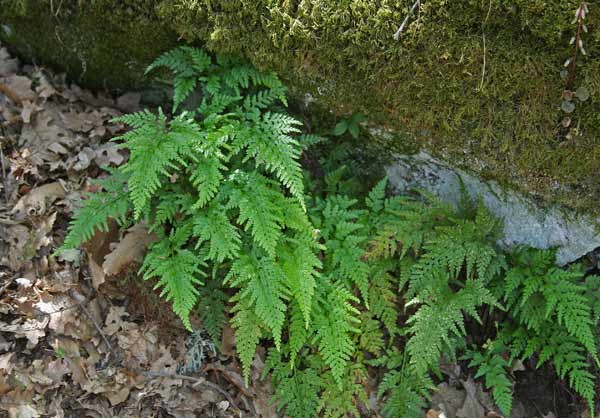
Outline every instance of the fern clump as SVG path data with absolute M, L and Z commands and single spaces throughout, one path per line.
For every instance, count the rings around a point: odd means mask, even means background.
M 298 136 L 300 123 L 285 113 L 285 88 L 275 74 L 262 72 L 240 62 L 220 58 L 214 59 L 202 51 L 191 47 L 180 47 L 158 58 L 147 71 L 165 67 L 173 73 L 174 88 L 173 115 L 146 110 L 116 118 L 132 128 L 113 140 L 129 152 L 129 160 L 101 182 L 104 191 L 90 195 L 72 221 L 63 248 L 75 248 L 91 237 L 96 229 L 106 228 L 108 219 L 142 221 L 161 238 L 149 248 L 141 269 L 144 280 L 157 279 L 156 286 L 188 329 L 192 328 L 190 314 L 197 308 L 213 338 L 217 338 L 226 320 L 226 299 L 231 305 L 232 321 L 246 378 L 259 340 L 269 335 L 280 348 L 285 323 L 290 315 L 290 301 L 294 300 L 301 315 L 303 328 L 312 328 L 315 290 L 321 278 L 317 243 L 306 210 L 302 171 L 298 161 L 303 147 Z M 319 345 L 339 376 L 350 349 L 329 345 L 336 338 L 327 333 Z M 341 313 L 349 312 L 351 296 L 345 290 L 332 288 Z M 181 110 L 187 97 L 197 89 L 203 98 L 197 107 Z M 203 284 L 214 293 L 207 300 Z
M 301 133 L 301 124 L 286 112 L 286 89 L 275 74 L 261 72 L 243 62 L 209 55 L 198 49 L 182 46 L 159 57 L 147 70 L 166 68 L 173 74 L 174 90 L 172 112 L 145 110 L 116 118 L 132 129 L 113 140 L 130 154 L 127 162 L 97 182 L 101 191 L 90 194 L 72 220 L 62 249 L 77 248 L 100 230 L 107 230 L 111 218 L 124 228 L 141 222 L 159 238 L 149 248 L 139 271 L 144 280 L 152 280 L 188 330 L 194 329 L 196 317 L 217 345 L 226 322 L 235 330 L 236 348 L 247 383 L 257 347 L 262 344 L 269 346 L 263 377 L 272 379 L 277 405 L 291 418 L 359 416 L 372 407 L 372 383 L 377 381 L 378 414 L 388 417 L 420 417 L 434 387 L 431 374 L 438 371 L 441 359 L 465 359 L 492 394 L 503 415 L 510 416 L 514 378 L 510 369 L 515 360 L 549 363 L 593 409 L 595 392 L 592 362 L 598 363 L 597 331 L 600 320 L 599 278 L 586 276 L 576 267 L 564 269 L 554 266 L 555 252 L 521 248 L 508 251 L 498 246 L 503 222 L 493 217 L 482 202 L 473 204 L 465 193 L 460 209 L 454 208 L 429 195 L 388 197 L 384 178 L 364 194 L 364 179 L 348 178 L 354 167 L 339 166 L 335 159 L 349 156 L 347 144 L 331 149 L 319 135 Z M 314 145 L 325 147 L 317 163 L 321 176 L 302 171 L 301 155 Z

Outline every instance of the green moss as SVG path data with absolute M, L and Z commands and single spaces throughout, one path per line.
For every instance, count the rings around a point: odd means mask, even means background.
M 153 11 L 153 1 L 68 1 L 0 0 L 0 22 L 10 29 L 0 33 L 0 37 L 15 51 L 30 61 L 42 63 L 66 72 L 74 81 L 93 88 L 138 87 L 142 84 L 143 70 L 157 55 L 176 44 L 176 34 L 158 21 Z
M 88 49 L 88 77 L 91 83 L 121 86 L 138 78 L 129 66 L 138 68 L 175 41 L 170 29 L 189 42 L 206 45 L 211 51 L 244 55 L 256 65 L 278 70 L 299 98 L 309 91 L 321 108 L 331 109 L 338 115 L 360 112 L 368 115 L 370 123 L 396 132 L 395 139 L 380 136 L 376 144 L 390 150 L 422 148 L 481 175 L 535 194 L 544 202 L 560 202 L 572 207 L 595 209 L 600 186 L 597 176 L 600 165 L 600 59 L 600 8 L 591 3 L 587 20 L 590 32 L 584 36 L 588 56 L 578 61 L 576 86 L 586 86 L 593 96 L 570 115 L 578 135 L 567 141 L 559 124 L 565 115 L 559 108 L 565 83 L 560 76 L 563 62 L 573 53 L 568 41 L 576 28 L 571 22 L 579 0 L 423 0 L 421 10 L 411 18 L 401 39 L 395 42 L 393 35 L 411 7 L 413 0 L 173 0 L 85 1 L 65 0 L 56 21 L 73 36 L 63 41 L 67 51 Z M 60 63 L 62 53 L 41 48 L 35 54 L 47 62 Z M 52 24 L 28 35 L 32 46 L 43 43 L 37 38 L 53 28 Z M 15 24 L 35 26 L 41 17 L 28 14 Z M 70 51 L 74 69 L 80 60 Z M 27 0 L 3 0 L 16 4 Z M 111 25 L 107 34 L 104 21 Z

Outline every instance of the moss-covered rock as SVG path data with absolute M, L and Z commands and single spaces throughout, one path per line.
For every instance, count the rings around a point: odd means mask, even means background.
M 393 150 L 409 141 L 412 148 L 422 148 L 481 175 L 541 196 L 542 201 L 563 203 L 569 206 L 595 210 L 600 184 L 597 174 L 600 166 L 600 8 L 592 4 L 586 20 L 590 31 L 583 36 L 588 56 L 578 56 L 574 87 L 586 86 L 592 97 L 576 105 L 568 130 L 560 125 L 566 115 L 560 108 L 565 81 L 560 75 L 564 61 L 574 53 L 569 41 L 577 26 L 571 22 L 579 0 L 423 0 L 398 42 L 392 37 L 410 10 L 413 0 L 141 0 L 52 1 L 0 0 L 0 4 L 11 5 L 0 10 L 0 23 L 9 23 L 21 45 L 30 45 L 32 55 L 79 75 L 83 61 L 87 67 L 82 79 L 96 85 L 123 86 L 139 80 L 137 71 L 159 52 L 175 42 L 176 35 L 220 53 L 243 54 L 256 65 L 278 70 L 299 97 L 308 92 L 322 105 L 341 115 L 360 111 L 368 116 L 371 124 L 397 132 L 396 139 L 381 140 L 382 145 Z
M 111 1 L 107 0 L 80 1 L 66 0 L 0 0 L 0 22 L 3 26 L 0 37 L 14 52 L 30 61 L 44 64 L 65 72 L 75 81 L 91 88 L 102 89 L 136 88 L 142 85 L 144 68 L 157 56 L 177 43 L 177 37 L 174 31 L 157 19 L 154 9 L 154 1 L 146 0 Z

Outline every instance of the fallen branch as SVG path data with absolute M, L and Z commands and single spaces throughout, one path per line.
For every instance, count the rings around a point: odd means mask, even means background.
M 174 379 L 178 379 L 193 382 L 193 387 L 202 386 L 207 387 L 216 391 L 225 397 L 230 404 L 236 408 L 239 409 L 236 402 L 229 393 L 217 385 L 209 381 L 204 378 L 197 378 L 190 376 L 180 374 L 164 372 L 144 371 L 138 370 L 141 374 L 149 378 L 159 378 L 164 377 Z

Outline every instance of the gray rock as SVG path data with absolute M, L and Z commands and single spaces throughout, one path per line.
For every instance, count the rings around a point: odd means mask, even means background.
M 540 208 L 531 198 L 512 190 L 505 189 L 495 182 L 482 180 L 462 170 L 450 166 L 422 152 L 414 155 L 398 155 L 386 168 L 389 182 L 395 193 L 401 193 L 413 189 L 421 189 L 434 193 L 444 200 L 456 205 L 460 200 L 460 187 L 461 180 L 470 196 L 475 199 L 480 195 L 485 205 L 494 215 L 504 220 L 504 232 L 503 245 L 525 244 L 537 248 L 544 249 L 558 246 L 557 263 L 563 265 L 576 260 L 589 253 L 600 246 L 600 235 L 597 228 L 600 219 L 584 216 L 560 207 Z

